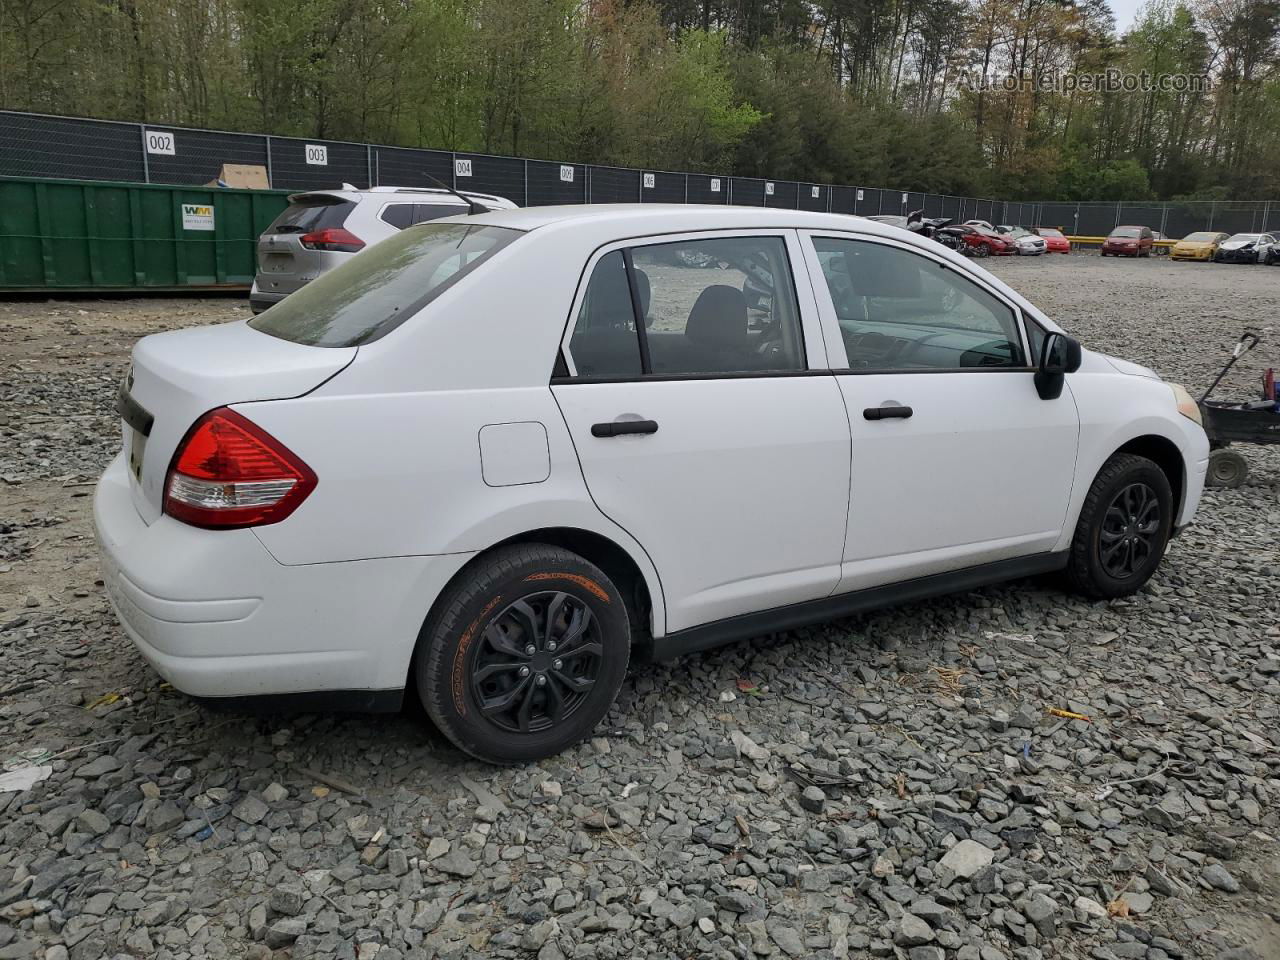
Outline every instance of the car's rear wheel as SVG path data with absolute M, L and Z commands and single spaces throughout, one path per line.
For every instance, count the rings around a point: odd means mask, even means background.
M 616 586 L 599 568 L 567 550 L 545 544 L 516 544 L 496 549 L 468 566 L 442 596 L 420 635 L 414 670 L 418 693 L 431 719 L 456 746 L 475 757 L 494 763 L 521 763 L 553 755 L 588 736 L 610 709 L 625 676 L 630 652 L 630 625 L 625 603 Z
M 1095 599 L 1113 598 L 1133 594 L 1148 581 L 1160 563 L 1168 543 L 1173 521 L 1173 498 L 1169 480 L 1159 466 L 1149 459 L 1131 454 L 1117 453 L 1106 462 L 1093 482 L 1084 502 L 1071 547 L 1067 573 L 1069 581 L 1078 592 Z

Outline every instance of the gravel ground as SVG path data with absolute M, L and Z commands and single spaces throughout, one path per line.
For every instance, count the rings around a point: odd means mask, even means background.
M 1177 541 L 1156 579 L 1140 596 L 1108 604 L 1085 604 L 1044 583 L 1022 582 L 731 646 L 670 665 L 637 667 L 596 739 L 538 766 L 493 770 L 460 756 L 413 709 L 398 717 L 218 715 L 196 707 L 159 681 L 133 651 L 100 594 L 89 513 L 92 482 L 120 440 L 110 403 L 132 341 L 149 331 L 243 315 L 241 300 L 139 300 L 0 304 L 0 764 L 11 771 L 44 766 L 53 772 L 26 791 L 0 792 L 0 957 L 379 957 L 897 957 L 906 960 L 1280 958 L 1280 457 L 1276 448 L 1244 448 L 1253 476 L 1243 489 L 1206 495 L 1198 524 Z M 1071 256 L 991 264 L 1090 345 L 1148 364 L 1194 388 L 1206 383 L 1246 324 L 1265 336 L 1223 395 L 1254 396 L 1260 367 L 1280 361 L 1275 306 L 1280 270 Z

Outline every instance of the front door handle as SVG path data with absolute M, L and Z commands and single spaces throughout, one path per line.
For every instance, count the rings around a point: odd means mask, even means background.
M 864 419 L 871 421 L 896 418 L 901 419 L 910 418 L 913 414 L 913 410 L 910 406 L 896 405 L 885 405 L 887 406 L 871 407 L 865 408 L 863 412 Z
M 625 420 L 593 424 L 591 428 L 591 434 L 596 437 L 603 438 L 632 434 L 655 434 L 658 430 L 658 423 L 653 420 Z

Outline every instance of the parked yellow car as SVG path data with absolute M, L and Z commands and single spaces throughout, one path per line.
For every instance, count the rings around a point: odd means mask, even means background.
M 1222 241 L 1228 239 L 1229 234 L 1222 232 L 1203 231 L 1190 234 L 1180 240 L 1171 249 L 1171 260 L 1191 260 L 1210 261 Z

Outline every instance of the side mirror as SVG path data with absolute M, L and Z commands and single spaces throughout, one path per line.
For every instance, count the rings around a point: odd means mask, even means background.
M 1034 377 L 1034 382 L 1039 396 L 1045 400 L 1057 399 L 1061 395 L 1065 381 L 1065 375 L 1079 370 L 1082 360 L 1082 350 L 1078 341 L 1062 333 L 1050 332 L 1045 337 Z

